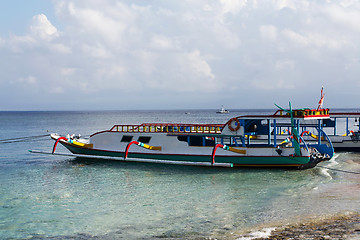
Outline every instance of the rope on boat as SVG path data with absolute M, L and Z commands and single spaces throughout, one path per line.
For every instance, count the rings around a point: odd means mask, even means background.
M 346 173 L 355 174 L 360 174 L 360 172 L 357 172 L 344 170 L 331 168 L 323 166 L 319 166 L 317 165 L 316 167 L 322 168 L 330 170 L 335 171 Z
M 14 138 L 2 139 L 0 140 L 0 144 L 10 143 L 21 142 L 25 142 L 32 141 L 36 139 L 37 140 L 41 140 L 40 138 L 48 137 L 51 135 L 49 134 L 46 134 L 42 135 L 29 136 Z
M 318 165 L 314 166 L 314 168 L 316 167 L 330 170 L 340 172 L 352 174 L 360 174 L 360 172 L 356 172 L 352 171 L 344 170 L 339 169 L 331 168 L 325 166 L 321 166 L 317 164 Z M 296 162 L 298 162 L 301 163 L 294 158 L 294 157 L 289 157 Z
M 128 154 L 129 147 L 133 144 L 135 144 L 141 147 L 151 150 L 155 150 L 160 151 L 162 150 L 161 146 L 152 146 L 145 144 L 141 142 L 135 141 L 131 141 L 133 142 L 128 143 L 126 147 L 124 159 L 126 159 Z
M 230 147 L 224 144 L 225 145 L 221 144 L 216 144 L 213 149 L 212 154 L 212 165 L 216 164 L 215 163 L 215 154 L 218 147 L 222 148 L 222 149 L 237 153 L 244 154 L 246 154 L 246 150 L 237 149 L 232 147 Z

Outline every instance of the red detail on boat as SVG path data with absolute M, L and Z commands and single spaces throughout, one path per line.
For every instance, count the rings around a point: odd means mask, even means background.
M 212 156 L 212 166 L 215 162 L 215 154 L 218 147 L 224 148 L 223 147 L 225 146 L 221 144 L 216 144 L 213 149 Z
M 135 141 L 131 141 L 133 142 L 128 143 L 126 147 L 124 159 L 126 159 L 128 154 L 129 147 L 133 144 L 137 144 L 138 146 L 139 142 Z
M 310 132 L 308 131 L 303 131 L 301 135 L 301 139 L 305 133 L 308 135 L 310 135 Z M 300 138 L 300 142 L 301 144 L 301 140 Z
M 317 110 L 321 109 L 323 105 L 324 97 L 325 94 L 323 94 L 323 88 L 322 86 L 321 93 L 321 97 L 319 103 L 318 101 L 318 106 Z
M 64 137 L 59 137 L 55 143 L 53 147 L 52 155 L 54 153 L 57 145 L 60 140 L 63 140 L 68 141 L 68 139 Z
M 302 138 L 304 134 L 307 133 L 309 136 L 310 132 L 308 131 L 303 131 L 301 135 Z

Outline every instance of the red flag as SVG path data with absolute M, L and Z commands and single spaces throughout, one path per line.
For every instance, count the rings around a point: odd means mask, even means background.
M 323 87 L 322 86 L 321 93 L 321 97 L 318 103 L 319 104 L 317 110 L 321 109 L 323 105 L 324 97 L 323 91 Z

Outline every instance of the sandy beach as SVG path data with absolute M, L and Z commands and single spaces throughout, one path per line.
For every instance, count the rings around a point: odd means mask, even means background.
M 237 237 L 238 240 L 262 240 L 269 239 L 273 240 L 284 239 L 295 239 L 293 240 L 308 239 L 320 240 L 327 239 L 352 239 L 350 240 L 360 239 L 360 213 L 356 212 L 349 213 L 345 213 L 331 216 L 312 218 L 296 223 L 292 223 L 274 227 L 269 227 Z

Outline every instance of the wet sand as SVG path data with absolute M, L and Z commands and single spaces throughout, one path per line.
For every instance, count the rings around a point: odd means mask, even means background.
M 296 223 L 288 224 L 276 227 L 274 229 L 268 236 L 257 237 L 256 234 L 252 233 L 240 236 L 234 239 L 243 239 L 262 240 L 269 239 L 273 240 L 288 239 L 300 240 L 301 239 L 312 239 L 316 240 L 331 239 L 349 239 L 353 240 L 358 239 L 360 240 L 360 212 L 353 213 L 348 213 L 331 216 L 308 219 L 300 223 Z M 260 229 L 258 233 L 262 231 Z

